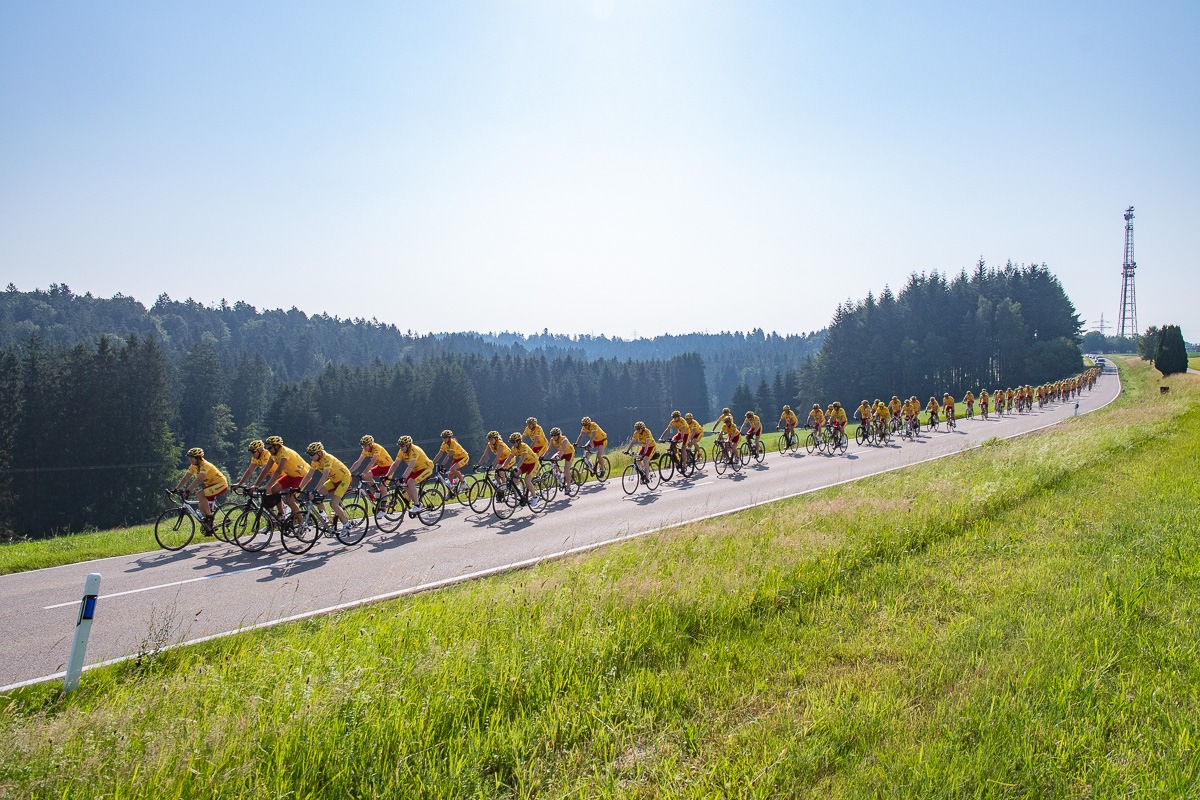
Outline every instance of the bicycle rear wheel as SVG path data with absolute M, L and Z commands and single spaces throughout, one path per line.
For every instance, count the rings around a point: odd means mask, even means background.
M 294 514 L 285 521 L 280 531 L 280 542 L 284 549 L 293 554 L 302 554 L 313 548 L 320 533 L 315 520 L 310 518 L 307 509 L 302 508 L 299 515 Z
M 154 536 L 159 545 L 165 550 L 174 551 L 180 550 L 188 544 L 194 536 L 196 526 L 195 519 L 181 507 L 162 512 L 155 521 L 154 528 Z
M 442 517 L 446 500 L 441 483 L 435 479 L 431 478 L 422 483 L 419 489 L 419 495 L 421 510 L 416 514 L 424 525 L 429 526 L 437 524 Z
M 348 522 L 343 524 L 339 520 L 335 520 L 335 534 L 339 541 L 346 545 L 354 545 L 361 541 L 369 530 L 371 515 L 364 500 L 359 497 L 343 505 L 343 509 L 346 514 Z
M 265 548 L 269 543 L 274 526 L 269 515 L 263 509 L 251 508 L 242 511 L 232 525 L 232 540 L 238 547 L 248 552 L 258 552 Z
M 389 533 L 396 531 L 401 525 L 404 519 L 404 503 L 401 495 L 402 489 L 398 486 L 388 491 L 374 506 L 374 519 L 376 527 L 382 532 Z

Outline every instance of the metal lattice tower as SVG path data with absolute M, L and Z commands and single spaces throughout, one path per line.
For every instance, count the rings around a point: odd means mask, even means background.
M 1117 334 L 1122 337 L 1137 338 L 1139 334 L 1136 316 L 1136 297 L 1134 279 L 1135 270 L 1133 229 L 1134 207 L 1130 206 L 1124 213 L 1124 218 L 1126 222 L 1124 255 L 1122 271 L 1122 296 Z

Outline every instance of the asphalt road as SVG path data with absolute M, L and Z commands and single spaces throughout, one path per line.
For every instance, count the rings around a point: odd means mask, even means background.
M 152 647 L 195 641 L 471 579 L 699 519 L 727 513 L 977 447 L 990 436 L 1011 437 L 1063 421 L 1075 414 L 1074 402 L 987 420 L 960 421 L 955 433 L 936 432 L 909 443 L 880 447 L 849 446 L 846 456 L 768 454 L 764 463 L 718 477 L 712 466 L 686 483 L 677 479 L 653 491 L 624 495 L 617 475 L 602 487 L 590 485 L 571 501 L 558 500 L 540 517 L 521 507 L 506 523 L 464 508 L 448 511 L 438 526 L 427 528 L 410 519 L 394 534 L 371 533 L 357 546 L 345 548 L 334 540 L 323 540 L 304 556 L 291 556 L 276 547 L 252 555 L 220 542 L 192 545 L 177 554 L 158 550 L 0 577 L 0 685 L 0 692 L 17 684 L 61 676 L 69 655 L 84 582 L 89 572 L 101 573 L 102 585 L 87 655 L 89 666 L 127 657 Z M 1093 391 L 1080 397 L 1078 414 L 1098 409 L 1118 397 L 1121 387 L 1114 366 L 1108 365 Z

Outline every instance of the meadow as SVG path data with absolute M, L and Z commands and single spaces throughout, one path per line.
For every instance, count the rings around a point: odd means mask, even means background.
M 1121 361 L 1125 392 L 1112 406 L 1044 431 L 885 475 L 632 540 L 588 554 L 446 589 L 190 647 L 144 652 L 137 660 L 86 672 L 81 689 L 66 698 L 51 684 L 26 687 L 0 699 L 0 797 L 971 797 L 1188 796 L 1200 793 L 1200 531 L 1200 478 L 1194 458 L 1200 437 L 1200 382 L 1186 374 L 1162 381 L 1146 364 Z

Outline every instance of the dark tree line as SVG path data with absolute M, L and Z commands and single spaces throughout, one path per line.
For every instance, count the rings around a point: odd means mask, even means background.
M 242 302 L 206 306 L 192 300 L 176 301 L 164 294 L 148 309 L 132 297 L 101 298 L 75 294 L 65 285 L 55 284 L 45 291 L 19 292 L 14 286 L 0 293 L 0 347 L 20 345 L 36 335 L 47 347 L 66 347 L 97 340 L 101 335 L 153 337 L 168 355 L 175 390 L 181 394 L 188 379 L 184 364 L 200 359 L 217 359 L 223 371 L 228 393 L 238 393 L 246 384 L 236 376 L 266 374 L 268 390 L 322 374 L 329 365 L 353 367 L 423 361 L 451 355 L 542 357 L 547 359 L 664 361 L 691 353 L 699 355 L 705 365 L 708 406 L 725 401 L 741 382 L 753 387 L 761 379 L 771 380 L 784 364 L 797 366 L 819 350 L 824 333 L 782 335 L 757 329 L 748 332 L 696 333 L 629 340 L 605 336 L 497 333 L 414 334 L 373 320 L 348 320 L 322 314 L 310 316 L 298 310 L 261 310 Z M 256 392 L 220 398 L 240 427 L 255 417 Z M 213 422 L 191 408 L 180 408 L 182 429 L 205 428 Z
M 265 428 L 291 442 L 307 442 L 319 434 L 327 448 L 337 456 L 357 457 L 359 436 L 368 433 L 389 447 L 403 434 L 412 435 L 421 446 L 437 447 L 441 429 L 450 427 L 474 458 L 480 453 L 487 429 L 498 429 L 503 435 L 523 429 L 528 416 L 535 416 L 547 431 L 557 425 L 573 440 L 578 433 L 578 420 L 586 414 L 597 419 L 617 442 L 638 419 L 663 427 L 673 408 L 687 408 L 704 420 L 708 412 L 703 363 L 695 354 L 661 361 L 582 360 L 567 356 L 550 360 L 541 355 L 511 356 L 449 356 L 420 363 L 374 364 L 364 367 L 329 366 L 321 375 L 282 387 L 266 412 Z
M 988 269 L 981 259 L 970 276 L 964 271 L 950 280 L 937 273 L 912 275 L 898 296 L 886 288 L 879 296 L 839 305 L 817 355 L 797 368 L 785 368 L 772 383 L 742 384 L 730 398 L 734 411 L 753 408 L 770 417 L 785 403 L 798 404 L 803 409 L 818 401 L 824 405 L 835 399 L 856 405 L 860 400 L 915 395 L 922 399 L 948 391 L 960 397 L 964 392 L 1040 383 L 1076 374 L 1082 367 L 1079 317 L 1056 277 L 1044 265 L 1016 266 L 1010 262 L 1002 269 Z
M 50 531 L 109 527 L 145 518 L 164 486 L 175 479 L 180 450 L 169 428 L 172 406 L 166 359 L 156 341 L 132 336 L 124 341 L 103 337 L 94 345 L 80 344 L 70 348 L 47 348 L 35 339 L 23 347 L 0 350 L 0 379 L 6 400 L 0 417 L 0 534 L 36 535 Z
M 155 339 L 130 336 L 125 341 L 103 336 L 94 344 L 49 348 L 37 339 L 0 351 L 0 387 L 8 401 L 0 407 L 0 535 L 36 535 L 142 521 L 153 513 L 162 489 L 177 480 L 183 447 L 202 446 L 208 458 L 234 479 L 246 467 L 245 442 L 274 432 L 299 449 L 317 438 L 348 463 L 357 458 L 359 437 L 368 432 L 390 449 L 402 433 L 430 448 L 437 446 L 442 428 L 453 428 L 467 448 L 478 456 L 488 427 L 508 432 L 522 429 L 528 416 L 537 416 L 547 429 L 557 424 L 574 439 L 581 415 L 595 416 L 618 442 L 639 418 L 658 426 L 676 406 L 706 418 L 708 400 L 702 359 L 693 354 L 652 361 L 583 360 L 570 357 L 448 354 L 388 365 L 377 359 L 367 366 L 327 365 L 316 377 L 279 383 L 261 356 L 244 356 L 227 372 L 212 341 L 201 341 L 187 352 L 174 389 L 166 355 Z
M 1082 368 L 1079 316 L 1056 277 L 1043 265 L 1015 266 L 1010 262 L 1002 269 L 988 269 L 981 259 L 970 276 L 964 271 L 949 281 L 939 274 L 913 275 L 897 297 L 887 289 L 879 296 L 839 305 L 820 353 L 800 372 L 805 402 L 827 402 L 833 399 L 856 403 L 861 399 L 889 398 L 894 394 L 928 397 L 948 391 L 961 397 L 964 392 L 1046 382 L 1073 375 Z

